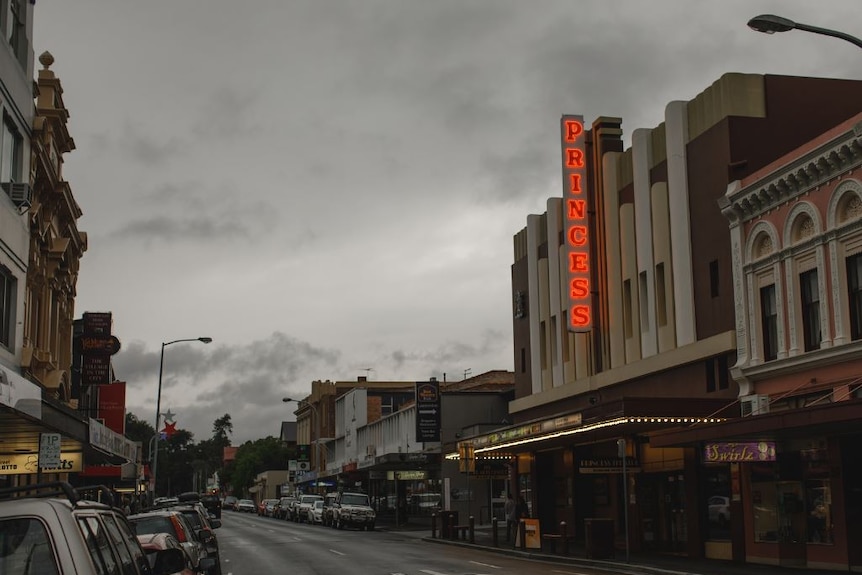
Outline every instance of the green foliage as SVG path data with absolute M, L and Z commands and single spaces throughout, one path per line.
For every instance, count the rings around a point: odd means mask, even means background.
M 260 473 L 267 470 L 286 470 L 287 462 L 293 455 L 293 450 L 289 448 L 278 438 L 268 436 L 268 437 L 245 443 L 238 448 L 235 461 L 225 472 L 225 481 L 231 484 L 235 494 L 244 494 L 253 483 L 256 476 Z
M 213 422 L 213 437 L 195 444 L 193 433 L 179 427 L 171 437 L 159 441 L 158 481 L 157 490 L 158 495 L 174 495 L 187 491 L 202 491 L 206 485 L 206 479 L 217 472 L 223 483 L 228 473 L 224 468 L 223 461 L 224 448 L 230 446 L 230 439 L 233 429 L 230 415 L 226 414 Z M 143 460 L 149 463 L 151 442 L 155 434 L 153 426 L 129 411 L 126 415 L 126 437 L 133 441 L 141 442 L 143 450 Z M 287 463 L 282 463 L 279 468 L 284 468 Z
M 127 412 L 125 419 L 125 436 L 130 440 L 140 442 L 146 450 L 149 442 L 155 433 L 153 426 L 141 419 L 138 419 L 132 412 Z

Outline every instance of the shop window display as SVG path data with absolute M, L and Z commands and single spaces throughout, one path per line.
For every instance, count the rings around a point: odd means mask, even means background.
M 730 538 L 731 507 L 731 483 L 729 466 L 723 466 L 707 467 L 705 475 L 706 508 L 705 515 L 708 519 L 707 532 L 707 538 L 711 540 L 726 540 Z
M 828 479 L 814 479 L 806 481 L 807 538 L 808 543 L 833 544 L 833 539 L 831 504 L 831 494 L 830 483 Z

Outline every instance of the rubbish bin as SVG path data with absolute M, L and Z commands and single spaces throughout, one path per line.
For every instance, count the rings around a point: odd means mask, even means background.
M 438 518 L 440 522 L 440 533 L 442 539 L 451 539 L 452 535 L 450 532 L 450 524 L 458 525 L 458 511 L 454 510 L 442 510 L 438 512 Z M 454 517 L 454 519 L 450 518 Z
M 587 558 L 596 559 L 605 559 L 612 558 L 614 554 L 614 520 L 607 518 L 585 518 L 585 540 L 586 554 Z

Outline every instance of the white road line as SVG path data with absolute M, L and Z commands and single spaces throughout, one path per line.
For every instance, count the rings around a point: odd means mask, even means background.
M 496 569 L 500 569 L 502 567 L 496 565 L 488 564 L 483 563 L 475 561 L 471 561 L 469 562 L 473 564 Z
M 425 573 L 429 575 L 447 575 L 442 573 L 430 570 L 420 570 L 420 572 Z
M 344 556 L 345 554 L 345 553 L 337 551 L 338 550 L 330 549 L 329 551 L 338 555 Z

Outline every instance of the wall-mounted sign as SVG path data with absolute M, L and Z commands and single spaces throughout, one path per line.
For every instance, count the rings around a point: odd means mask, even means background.
M 585 134 L 583 115 L 564 115 L 561 120 L 562 166 L 563 177 L 564 221 L 565 246 L 567 279 L 566 298 L 568 302 L 567 314 L 569 331 L 586 332 L 591 330 L 593 324 L 592 311 L 592 303 L 589 217 L 588 213 Z
M 405 471 L 393 471 L 393 479 L 398 480 L 424 480 L 428 478 L 428 472 L 421 470 L 409 470 Z
M 583 459 L 579 461 L 579 472 L 583 474 L 598 474 L 619 473 L 623 473 L 623 460 L 619 457 L 612 457 L 610 458 L 605 458 Z M 630 457 L 626 457 L 626 472 L 631 473 L 636 473 L 641 471 L 640 463 L 636 458 Z
M 16 454 L 6 455 L 0 454 L 0 475 L 36 474 L 40 471 L 39 466 L 39 458 L 38 454 L 33 453 L 29 454 Z M 83 469 L 83 460 L 81 452 L 72 452 L 68 453 L 61 453 L 56 466 L 42 466 L 41 471 L 52 473 L 80 473 Z
M 711 463 L 767 462 L 776 460 L 776 450 L 774 441 L 762 441 L 758 442 L 717 442 L 707 443 L 704 448 L 704 462 Z
M 60 465 L 61 455 L 61 434 L 57 433 L 40 433 L 39 461 L 41 468 L 55 468 Z
M 416 382 L 415 386 L 416 404 L 416 440 L 420 442 L 440 442 L 441 417 L 439 383 L 435 380 L 426 382 Z

